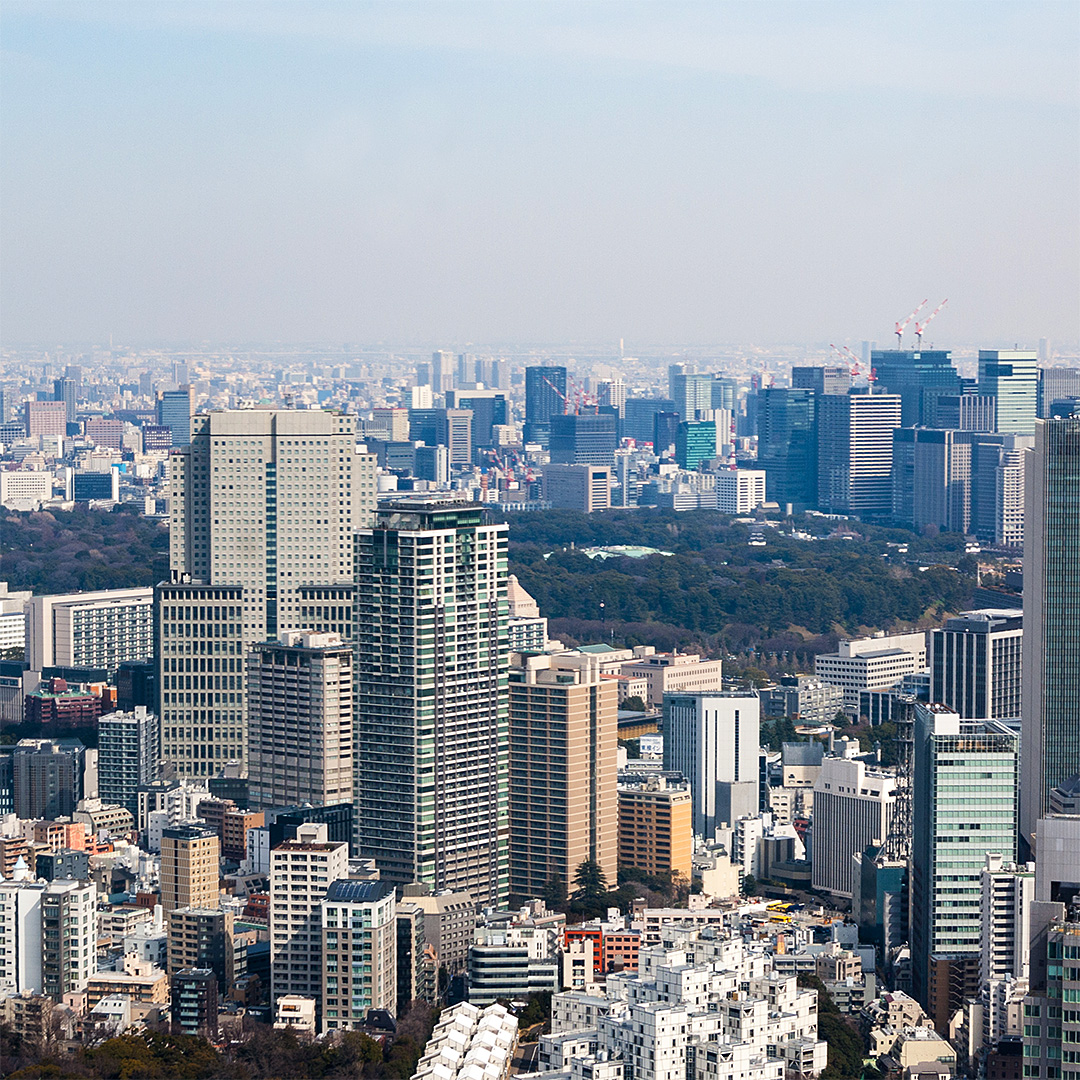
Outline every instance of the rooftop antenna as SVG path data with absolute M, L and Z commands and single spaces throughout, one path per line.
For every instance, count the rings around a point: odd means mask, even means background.
M 946 297 L 927 318 L 920 323 L 916 322 L 915 333 L 917 341 L 917 347 L 921 348 L 922 337 L 925 329 L 943 308 L 948 301 Z
M 928 302 L 928 299 L 924 299 L 911 313 L 903 322 L 896 322 L 894 332 L 896 334 L 898 342 L 897 347 L 899 351 L 902 347 L 902 335 L 904 330 L 911 321 Z

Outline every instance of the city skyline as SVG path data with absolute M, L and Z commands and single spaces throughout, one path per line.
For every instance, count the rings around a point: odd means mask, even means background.
M 196 5 L 9 5 L 5 17 L 4 280 L 0 299 L 6 343 L 55 340 L 216 340 L 704 342 L 870 339 L 887 344 L 894 324 L 924 298 L 951 298 L 931 336 L 938 345 L 978 340 L 982 347 L 1033 346 L 1042 337 L 1076 348 L 1080 283 L 1076 59 L 1080 28 L 1071 5 L 775 5 Z

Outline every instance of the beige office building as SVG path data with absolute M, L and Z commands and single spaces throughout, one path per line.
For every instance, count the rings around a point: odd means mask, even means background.
M 163 760 L 176 764 L 179 775 L 211 776 L 223 760 L 243 757 L 246 732 L 243 659 L 250 647 L 290 631 L 343 631 L 350 623 L 344 612 L 352 595 L 352 532 L 370 523 L 376 503 L 375 457 L 357 450 L 354 417 L 323 411 L 233 410 L 192 417 L 191 444 L 170 452 L 170 582 L 158 588 L 158 620 Z
M 219 906 L 219 875 L 220 843 L 218 835 L 210 828 L 192 825 L 179 825 L 162 831 L 160 872 L 161 902 L 166 915 L 178 908 L 215 908 Z
M 286 632 L 279 642 L 255 646 L 248 657 L 248 762 L 250 798 L 254 806 L 328 805 L 352 801 L 353 769 L 353 650 L 336 635 Z
M 617 688 L 614 681 L 602 678 L 599 658 L 587 654 L 525 655 L 510 673 L 510 894 L 523 899 L 540 896 L 548 882 L 558 876 L 570 890 L 576 869 L 585 861 L 597 861 L 611 884 L 617 880 L 618 854 L 617 763 Z
M 646 704 L 652 707 L 661 707 L 665 693 L 702 694 L 720 692 L 723 688 L 723 661 L 703 659 L 699 654 L 665 653 L 653 653 L 620 665 L 620 674 L 633 678 L 645 678 L 647 686 Z

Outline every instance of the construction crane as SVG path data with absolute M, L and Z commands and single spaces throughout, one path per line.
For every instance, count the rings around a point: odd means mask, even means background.
M 847 345 L 839 347 L 830 342 L 830 346 L 849 369 L 849 373 L 853 378 L 863 373 L 861 359 Z M 871 368 L 867 374 L 867 378 L 870 383 L 876 382 L 876 370 Z
M 898 340 L 897 348 L 900 350 L 902 346 L 902 335 L 904 330 L 911 321 L 928 302 L 928 298 L 919 304 L 903 322 L 896 322 L 894 331 Z
M 565 393 L 559 390 L 557 386 L 544 375 L 543 380 L 552 391 L 562 400 L 564 409 L 564 415 L 570 413 L 570 400 Z
M 927 318 L 920 323 L 916 322 L 915 331 L 918 347 L 921 348 L 921 343 L 924 330 L 943 308 L 948 301 L 946 297 Z

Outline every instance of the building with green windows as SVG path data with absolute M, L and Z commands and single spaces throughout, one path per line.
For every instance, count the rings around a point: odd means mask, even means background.
M 1038 356 L 1037 351 L 997 350 L 980 350 L 978 364 L 978 387 L 980 395 L 990 396 L 995 399 L 995 431 L 1029 435 L 1034 432 L 1037 409 L 1039 381 Z
M 676 451 L 675 455 L 677 464 L 683 469 L 695 469 L 704 461 L 709 461 L 717 458 L 717 429 L 715 421 L 690 421 L 679 422 L 676 430 L 675 445 Z
M 467 891 L 480 905 L 505 902 L 508 882 L 508 678 L 507 525 L 485 523 L 483 508 L 475 504 L 429 495 L 397 499 L 380 507 L 374 527 L 360 530 L 355 538 L 356 608 L 355 804 L 357 809 L 356 849 L 361 856 L 375 859 L 384 879 L 396 884 L 423 883 L 435 890 Z
M 911 952 L 914 994 L 933 1019 L 939 1032 L 966 997 L 977 996 L 982 935 L 981 914 L 981 876 L 987 853 L 997 853 L 1007 862 L 1015 861 L 1017 851 L 1019 738 L 1016 729 L 998 720 L 965 720 L 943 704 L 916 705 L 913 792 L 914 819 L 911 867 Z

